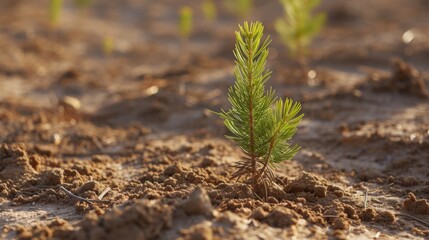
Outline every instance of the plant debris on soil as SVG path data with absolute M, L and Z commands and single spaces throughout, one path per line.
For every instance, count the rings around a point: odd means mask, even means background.
M 7 239 L 355 239 L 427 239 L 429 235 L 429 65 L 428 4 L 423 1 L 382 0 L 378 1 L 323 1 L 321 10 L 327 12 L 328 22 L 310 49 L 312 74 L 301 74 L 273 31 L 272 23 L 282 13 L 277 1 L 255 1 L 253 19 L 262 21 L 273 38 L 269 63 L 273 76 L 271 83 L 282 98 L 289 97 L 301 102 L 305 116 L 293 140 L 303 148 L 292 161 L 285 162 L 276 172 L 274 183 L 267 189 L 258 185 L 255 195 L 251 186 L 231 180 L 233 165 L 242 155 L 240 149 L 223 136 L 227 133 L 221 120 L 211 112 L 228 107 L 227 90 L 232 83 L 234 31 L 239 21 L 220 8 L 222 20 L 209 26 L 195 13 L 195 25 L 186 50 L 189 57 L 182 59 L 177 29 L 177 11 L 184 3 L 180 1 L 96 1 L 86 14 L 80 14 L 71 6 L 65 5 L 57 29 L 47 25 L 45 1 L 22 1 L 0 2 L 0 183 L 0 239 Z M 114 39 L 115 44 L 111 54 L 103 54 L 102 43 L 106 35 Z M 403 34 L 412 28 L 413 41 L 403 42 Z M 201 1 L 186 1 L 191 8 L 199 9 Z

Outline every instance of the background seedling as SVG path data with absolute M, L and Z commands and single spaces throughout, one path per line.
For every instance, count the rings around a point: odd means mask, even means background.
M 89 7 L 92 3 L 92 0 L 74 0 L 74 4 L 81 9 L 85 9 Z
M 187 6 L 185 6 L 180 9 L 179 28 L 179 32 L 181 39 L 187 41 L 192 31 L 193 22 L 192 21 L 193 16 L 193 12 L 191 8 Z
M 187 49 L 188 47 L 189 38 L 191 34 L 193 26 L 193 13 L 192 8 L 188 7 L 189 6 L 185 6 L 180 9 L 179 18 L 179 27 L 180 43 L 179 60 L 183 60 L 187 59 L 188 55 Z
M 262 183 L 265 185 L 273 182 L 274 175 L 272 170 L 279 163 L 292 158 L 298 151 L 300 147 L 297 145 L 291 146 L 288 142 L 296 132 L 297 127 L 303 116 L 299 114 L 301 107 L 300 103 L 294 102 L 290 99 L 280 100 L 276 97 L 274 89 L 265 90 L 265 85 L 272 72 L 265 70 L 268 54 L 269 37 L 262 41 L 264 27 L 260 22 L 250 23 L 245 22 L 243 26 L 239 26 L 239 30 L 236 34 L 236 43 L 234 53 L 236 60 L 234 72 L 236 80 L 234 86 L 229 88 L 228 97 L 231 107 L 228 111 L 221 110 L 219 114 L 227 128 L 232 132 L 229 138 L 239 145 L 245 155 L 235 166 L 237 170 L 232 176 L 238 179 L 242 178 L 253 186 L 254 190 L 258 184 Z
M 61 14 L 62 4 L 62 0 L 50 0 L 49 5 L 49 22 L 52 27 L 57 27 L 58 25 Z
M 87 13 L 93 1 L 91 0 L 74 0 L 74 4 L 76 5 L 79 10 L 79 21 L 82 18 L 86 18 L 85 16 Z M 83 23 L 78 23 L 81 24 L 85 24 Z
M 204 17 L 206 21 L 211 22 L 215 21 L 217 17 L 217 11 L 216 6 L 212 0 L 204 0 L 202 4 L 202 10 Z
M 244 18 L 248 16 L 252 10 L 253 6 L 253 0 L 224 0 L 223 2 L 226 9 L 234 14 L 238 17 L 240 18 Z
M 323 26 L 326 18 L 325 14 L 321 13 L 314 16 L 312 14 L 313 10 L 320 4 L 320 0 L 279 0 L 283 7 L 284 11 L 284 16 L 276 20 L 275 24 L 275 28 L 282 40 L 289 50 L 291 57 L 292 57 L 298 60 L 302 60 L 307 52 L 307 48 L 313 39 L 319 32 Z
M 113 38 L 109 36 L 105 36 L 103 39 L 102 45 L 103 53 L 106 55 L 111 55 L 114 49 L 114 42 Z

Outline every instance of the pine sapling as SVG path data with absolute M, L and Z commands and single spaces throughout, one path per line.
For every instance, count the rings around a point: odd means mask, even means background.
M 319 32 L 325 23 L 326 15 L 322 13 L 313 16 L 312 13 L 315 8 L 320 5 L 320 0 L 279 0 L 284 10 L 285 15 L 275 21 L 275 28 L 282 40 L 289 50 L 292 57 L 299 60 L 302 60 L 307 52 L 307 48 L 313 39 Z
M 218 113 L 231 133 L 228 137 L 242 149 L 244 157 L 235 164 L 236 170 L 232 178 L 242 179 L 253 186 L 253 190 L 261 183 L 265 185 L 273 182 L 274 178 L 273 169 L 277 167 L 279 163 L 293 158 L 300 148 L 298 145 L 291 145 L 289 141 L 295 133 L 304 114 L 298 114 L 301 110 L 301 104 L 290 99 L 281 100 L 276 97 L 273 89 L 266 90 L 264 85 L 270 77 L 271 72 L 265 69 L 268 53 L 269 37 L 262 39 L 264 27 L 260 22 L 250 23 L 245 22 L 236 33 L 236 43 L 234 51 L 236 65 L 234 71 L 236 80 L 234 86 L 229 88 L 228 97 L 231 107 L 228 111 L 222 110 Z

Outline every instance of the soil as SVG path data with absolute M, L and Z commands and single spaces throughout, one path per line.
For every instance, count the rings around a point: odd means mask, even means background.
M 312 45 L 309 58 L 311 74 L 304 74 L 289 57 L 273 27 L 274 19 L 282 13 L 276 1 L 255 1 L 256 8 L 249 20 L 262 20 L 272 38 L 269 66 L 273 73 L 270 83 L 281 97 L 290 97 L 302 103 L 305 117 L 293 141 L 303 147 L 294 159 L 285 163 L 277 170 L 274 185 L 255 194 L 249 185 L 231 180 L 232 166 L 242 155 L 239 148 L 224 137 L 227 132 L 222 122 L 212 111 L 228 108 L 227 89 L 232 83 L 234 32 L 241 21 L 219 6 L 219 21 L 207 24 L 199 10 L 200 1 L 96 1 L 91 8 L 81 12 L 70 3 L 66 2 L 58 27 L 52 28 L 46 20 L 47 1 L 9 0 L 0 2 L 0 223 L 2 239 L 287 239 L 429 239 L 429 65 L 428 4 L 422 0 L 324 1 L 320 9 L 328 14 L 327 25 Z M 195 11 L 195 30 L 186 45 L 181 45 L 177 35 L 177 9 L 188 3 Z M 111 54 L 103 53 L 103 42 L 108 37 L 115 41 Z

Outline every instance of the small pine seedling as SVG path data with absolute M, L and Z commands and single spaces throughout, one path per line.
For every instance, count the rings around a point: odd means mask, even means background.
M 304 58 L 308 46 L 324 25 L 326 19 L 326 15 L 322 13 L 314 16 L 312 15 L 312 11 L 320 4 L 320 0 L 279 0 L 283 7 L 285 13 L 284 17 L 277 19 L 275 23 L 275 28 L 282 40 L 289 50 L 292 57 L 297 59 Z
M 229 11 L 241 18 L 244 18 L 248 16 L 252 10 L 253 6 L 253 0 L 224 0 L 224 5 L 228 11 Z
M 217 11 L 216 6 L 213 1 L 214 0 L 204 0 L 202 3 L 202 10 L 204 17 L 207 20 L 205 21 L 211 22 L 215 21 L 217 17 Z
M 182 39 L 183 40 L 187 40 L 189 37 L 192 31 L 193 22 L 192 21 L 193 16 L 193 12 L 191 8 L 187 6 L 180 8 L 179 28 L 179 33 Z
M 232 176 L 238 180 L 242 178 L 248 183 L 252 184 L 254 190 L 259 183 L 267 184 L 272 183 L 274 176 L 273 169 L 280 163 L 286 160 L 290 160 L 301 148 L 297 145 L 291 146 L 288 142 L 294 135 L 304 114 L 298 114 L 301 110 L 301 104 L 290 99 L 281 100 L 276 97 L 274 89 L 265 90 L 265 84 L 270 77 L 271 72 L 265 69 L 268 53 L 269 37 L 262 41 L 264 27 L 260 22 L 250 23 L 245 22 L 236 33 L 236 43 L 234 52 L 236 65 L 234 71 L 235 79 L 235 85 L 229 88 L 228 97 L 231 107 L 228 111 L 222 110 L 218 113 L 232 134 L 228 137 L 240 146 L 245 156 L 234 166 L 238 169 Z
M 55 28 L 58 25 L 61 14 L 62 2 L 62 0 L 50 0 L 49 7 L 49 21 L 51 26 Z

